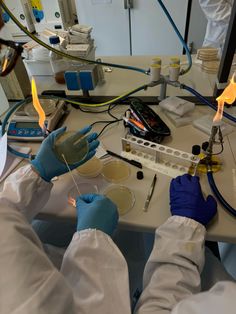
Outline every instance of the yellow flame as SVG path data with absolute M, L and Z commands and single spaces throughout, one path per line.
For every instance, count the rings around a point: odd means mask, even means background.
M 224 108 L 224 103 L 231 104 L 235 101 L 236 97 L 236 83 L 234 79 L 235 77 L 235 73 L 234 73 L 231 79 L 229 84 L 224 90 L 222 94 L 216 99 L 218 103 L 218 106 L 217 111 L 213 119 L 214 122 L 218 122 L 222 119 Z
M 6 58 L 5 57 L 4 62 L 2 67 L 2 71 L 3 73 L 6 69 L 8 65 L 8 59 Z
M 46 129 L 44 124 L 46 117 L 45 113 L 40 103 L 37 92 L 36 84 L 34 78 L 32 77 L 31 85 L 32 91 L 32 95 L 34 108 L 35 108 L 39 116 L 39 122 L 38 122 L 40 127 L 44 130 Z
M 76 200 L 73 198 L 69 196 L 68 199 L 68 203 L 74 207 L 76 207 Z

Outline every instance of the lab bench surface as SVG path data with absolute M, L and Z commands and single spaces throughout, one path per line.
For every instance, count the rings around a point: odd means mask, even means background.
M 105 84 L 97 86 L 95 90 L 90 92 L 90 96 L 118 96 L 137 88 L 142 85 L 150 83 L 150 76 L 140 72 L 110 67 L 111 71 L 105 73 Z M 180 82 L 185 84 L 197 90 L 201 94 L 205 96 L 212 96 L 212 91 L 214 87 L 214 83 L 216 78 L 216 74 L 208 74 L 201 71 L 201 64 L 198 63 L 195 56 L 193 56 L 193 64 L 191 70 L 183 76 L 180 76 Z M 141 68 L 146 70 L 149 69 L 151 63 L 154 56 L 115 56 L 111 57 L 107 56 L 101 58 L 103 62 L 113 63 L 136 67 Z M 61 89 L 65 90 L 68 95 L 81 95 L 82 91 L 68 91 L 65 85 L 56 83 L 53 77 L 49 76 L 35 76 L 36 81 L 39 93 L 40 93 L 46 90 L 57 90 Z M 160 95 L 160 86 L 154 86 L 154 87 L 139 91 L 133 96 L 153 96 Z M 191 94 L 185 90 L 171 86 L 167 86 L 167 96 L 191 96 Z M 166 75 L 168 74 L 168 66 L 171 56 L 160 56 L 162 60 L 162 70 L 161 74 Z M 186 56 L 179 56 L 183 67 L 187 67 Z
M 144 180 L 137 180 L 136 175 L 138 168 L 131 166 L 131 175 L 126 181 L 119 183 L 130 188 L 135 196 L 135 203 L 132 209 L 118 220 L 121 228 L 132 230 L 153 232 L 159 226 L 170 216 L 169 197 L 169 186 L 171 178 L 157 172 L 157 184 L 147 212 L 142 210 L 153 176 L 153 171 L 143 167 Z M 223 165 L 221 170 L 214 175 L 217 187 L 224 197 L 232 207 L 236 207 L 236 135 L 235 131 L 229 135 L 224 137 L 224 150 L 220 157 Z M 76 219 L 76 210 L 67 202 L 68 191 L 74 185 L 69 173 L 58 178 L 54 183 L 50 199 L 39 216 L 44 219 L 60 219 L 67 220 Z M 106 83 L 92 91 L 90 95 L 117 96 L 148 82 L 150 78 L 140 73 L 113 68 L 111 72 L 105 74 Z M 163 144 L 177 149 L 191 153 L 192 144 L 201 144 L 209 139 L 208 135 L 190 125 L 177 128 L 161 113 L 159 106 L 151 106 L 170 127 L 172 135 L 164 140 Z M 219 203 L 217 215 L 207 229 L 207 240 L 222 241 L 236 243 L 236 218 L 227 213 Z M 182 77 L 180 81 L 194 88 L 200 93 L 206 96 L 212 95 L 212 89 L 215 76 L 203 73 L 199 65 L 193 65 L 191 71 Z M 91 114 L 72 108 L 64 123 L 71 130 L 76 130 L 99 120 L 111 120 L 106 113 Z M 121 139 L 126 133 L 122 122 L 117 122 L 106 129 L 99 139 L 105 148 L 120 154 L 122 149 Z M 151 62 L 152 56 L 137 57 L 103 57 L 103 61 L 112 62 L 148 68 Z M 35 76 L 39 93 L 45 90 L 60 89 L 65 89 L 65 85 L 57 85 L 52 77 L 43 77 Z M 98 185 L 101 193 L 105 186 L 110 185 L 100 176 L 93 179 L 80 178 L 82 182 L 92 182 Z M 158 96 L 161 88 L 157 86 L 146 91 L 141 91 L 133 96 Z M 183 96 L 190 95 L 188 92 L 168 86 L 167 95 Z M 201 175 L 201 185 L 205 196 L 211 193 L 206 175 Z M 212 113 L 212 109 L 204 106 L 197 106 L 196 115 L 201 116 Z M 122 116 L 127 107 L 119 106 L 111 112 L 118 118 Z M 103 125 L 97 123 L 92 129 L 98 132 L 102 129 Z M 168 57 L 162 58 L 163 64 L 168 64 Z M 33 151 L 37 150 L 38 144 L 32 144 Z M 70 92 L 67 94 L 77 95 L 82 92 Z
M 136 174 L 139 169 L 130 165 L 131 173 L 129 178 L 121 184 L 130 188 L 133 192 L 135 196 L 135 203 L 132 209 L 126 214 L 120 217 L 119 222 L 121 228 L 132 230 L 152 232 L 166 220 L 170 216 L 169 197 L 169 186 L 171 178 L 163 174 L 157 173 L 157 181 L 154 193 L 147 212 L 142 210 L 154 172 L 148 168 L 143 168 L 144 177 L 143 180 L 137 180 Z M 54 185 L 49 202 L 45 206 L 40 216 L 45 219 L 75 219 L 76 215 L 75 208 L 68 204 L 67 198 L 69 189 L 74 186 L 70 175 L 67 174 L 54 181 Z M 236 176 L 234 170 L 236 166 L 228 135 L 224 139 L 224 150 L 220 157 L 223 164 L 221 170 L 214 175 L 217 187 L 227 201 L 235 208 L 236 202 L 235 184 Z M 204 141 L 208 140 L 209 136 L 191 125 L 175 128 L 163 114 L 158 107 L 153 106 L 154 110 L 158 113 L 171 129 L 171 136 L 166 138 L 162 144 L 191 153 L 192 145 L 197 144 L 201 145 Z M 217 241 L 236 242 L 236 218 L 227 213 L 218 203 L 218 211 L 217 215 L 207 229 L 207 239 Z M 124 136 L 126 132 L 122 122 L 117 122 L 105 131 L 100 138 L 101 143 L 105 148 L 120 154 L 122 149 L 121 140 Z M 72 108 L 65 122 L 69 130 L 75 130 L 99 120 L 109 120 L 109 118 L 105 113 L 97 114 L 88 114 Z M 105 186 L 112 183 L 106 182 L 100 174 L 99 177 L 92 179 L 87 179 L 80 177 L 81 182 L 89 182 L 97 185 L 101 194 Z M 200 175 L 202 188 L 205 196 L 211 193 L 209 185 L 207 181 L 206 175 Z M 211 112 L 211 109 L 201 107 L 196 109 L 197 115 L 201 116 Z M 126 108 L 121 106 L 113 110 L 113 114 L 118 117 L 122 116 Z M 99 132 L 103 126 L 95 125 L 93 130 Z M 77 175 L 75 169 L 73 174 Z

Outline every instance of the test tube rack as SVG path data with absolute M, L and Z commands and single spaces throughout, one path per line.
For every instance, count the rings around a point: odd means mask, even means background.
M 122 143 L 122 150 L 121 155 L 126 158 L 140 162 L 143 166 L 156 171 L 163 174 L 174 178 L 175 177 L 183 174 L 188 172 L 190 167 L 194 169 L 196 168 L 200 160 L 199 157 L 189 153 L 166 146 L 155 143 L 132 135 L 128 133 L 125 137 L 121 139 Z

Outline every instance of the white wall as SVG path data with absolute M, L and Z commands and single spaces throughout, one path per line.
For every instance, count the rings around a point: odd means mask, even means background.
M 132 45 L 133 55 L 181 55 L 182 53 L 183 47 L 173 28 L 158 2 L 154 0 L 149 1 L 145 0 L 134 0 L 135 6 L 131 11 L 132 39 Z M 180 0 L 176 1 L 170 0 L 165 0 L 163 2 L 182 36 L 184 37 L 186 22 L 188 0 Z
M 97 48 L 96 55 L 130 55 L 129 26 L 129 11 L 124 9 L 124 0 L 76 0 L 78 19 L 81 24 L 87 24 L 93 26 L 92 36 L 94 37 Z M 133 7 L 130 12 L 132 49 L 132 55 L 151 55 L 166 54 L 173 55 L 182 53 L 182 46 L 172 27 L 160 6 L 156 0 L 133 0 Z M 184 36 L 188 0 L 180 0 L 176 1 L 170 0 L 165 0 L 164 3 L 179 29 L 180 33 Z
M 198 0 L 192 0 L 192 8 L 191 12 L 189 29 L 188 42 L 189 43 L 193 42 L 193 52 L 197 52 L 195 51 L 203 46 L 202 45 L 204 39 L 207 22 L 207 21 L 203 12 L 202 11 Z

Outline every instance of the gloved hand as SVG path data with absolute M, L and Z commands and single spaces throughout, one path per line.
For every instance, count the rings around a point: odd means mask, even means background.
M 192 176 L 187 173 L 172 180 L 170 186 L 170 206 L 172 215 L 187 217 L 193 219 L 198 222 L 205 226 L 212 220 L 215 215 L 217 211 L 217 204 L 215 199 L 210 194 L 205 201 L 202 193 L 200 184 L 198 176 Z
M 90 228 L 93 229 L 98 229 L 111 236 L 117 226 L 118 222 L 118 215 L 117 206 L 108 198 L 102 195 L 94 194 L 85 194 L 80 196 L 76 199 L 77 217 L 77 231 L 79 231 Z
M 39 174 L 44 180 L 49 182 L 53 177 L 61 175 L 69 171 L 65 163 L 61 162 L 57 157 L 53 149 L 54 143 L 57 137 L 61 134 L 65 132 L 66 127 L 64 127 L 52 132 L 42 143 L 38 152 L 34 160 L 31 161 L 32 166 L 34 167 Z M 69 165 L 70 169 L 72 170 L 78 167 L 87 161 L 95 155 L 96 149 L 99 145 L 99 141 L 97 139 L 96 141 L 97 135 L 96 133 L 91 133 L 86 137 L 89 144 L 89 151 L 86 157 L 81 161 L 72 165 Z M 79 134 L 86 134 L 91 130 L 92 126 L 88 126 L 78 131 Z

